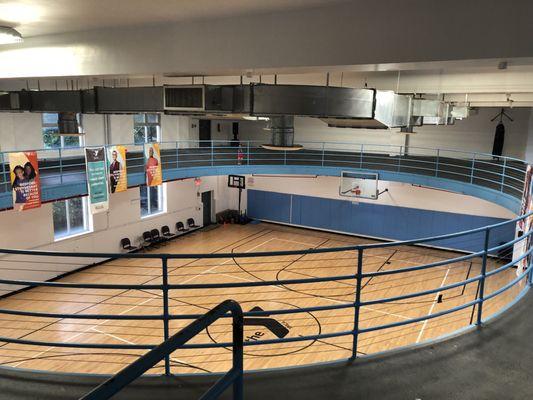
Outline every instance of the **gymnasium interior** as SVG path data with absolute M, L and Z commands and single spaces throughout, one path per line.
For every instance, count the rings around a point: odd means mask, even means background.
M 123 399 L 403 399 L 533 399 L 533 296 L 529 291 L 533 283 L 533 50 L 533 2 L 525 0 L 269 0 L 0 0 L 0 399 L 86 400 Z

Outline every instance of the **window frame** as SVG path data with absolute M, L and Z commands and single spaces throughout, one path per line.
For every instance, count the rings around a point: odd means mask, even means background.
M 41 115 L 41 131 L 43 142 L 44 148 L 48 150 L 77 148 L 84 147 L 85 142 L 83 134 L 78 136 L 78 145 L 65 145 L 65 138 L 68 136 L 56 134 L 60 139 L 60 143 L 59 146 L 51 146 L 46 143 L 44 139 L 45 130 L 50 128 L 55 129 L 59 131 L 57 120 L 57 118 L 55 123 L 45 122 L 45 115 L 49 114 L 56 115 L 58 118 L 58 113 L 47 113 L 43 112 Z M 81 113 L 76 113 L 79 127 L 82 128 L 83 124 L 83 118 Z
M 151 204 L 150 187 L 146 185 L 139 186 L 139 196 L 140 218 L 145 219 L 153 217 L 167 213 L 167 198 L 166 183 L 162 183 L 161 185 L 151 187 L 157 188 L 157 192 L 158 200 L 159 207 L 157 211 L 151 213 Z M 147 213 L 143 214 L 142 199 L 142 192 L 143 188 L 146 188 L 147 192 Z
M 62 200 L 57 201 L 65 203 L 65 217 L 67 228 L 62 235 L 57 233 L 56 232 L 54 223 L 52 223 L 54 230 L 54 242 L 56 242 L 75 237 L 79 236 L 93 232 L 93 224 L 92 215 L 90 211 L 88 196 L 79 197 L 82 201 L 83 224 L 83 228 L 81 231 L 71 232 L 72 229 L 70 219 L 70 201 L 78 198 L 74 198 Z M 52 211 L 53 214 L 53 208 Z
M 133 115 L 133 126 L 134 144 L 139 145 L 146 143 L 159 142 L 163 141 L 162 140 L 161 117 L 161 113 L 138 113 Z M 135 141 L 135 135 L 138 128 L 142 128 L 144 132 L 144 142 L 139 142 Z M 148 141 L 148 128 L 152 127 L 156 127 L 156 139 L 154 140 Z M 157 116 L 157 122 L 149 122 L 148 116 Z M 136 118 L 140 116 L 142 118 L 142 122 L 137 122 Z

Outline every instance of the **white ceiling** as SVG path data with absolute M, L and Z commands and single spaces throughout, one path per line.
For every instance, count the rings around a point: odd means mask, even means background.
M 93 30 L 111 27 L 118 27 L 166 24 L 185 21 L 242 15 L 256 14 L 318 6 L 341 2 L 343 0 L 17 0 L 0 0 L 0 25 L 5 25 L 17 28 L 25 37 L 66 32 Z

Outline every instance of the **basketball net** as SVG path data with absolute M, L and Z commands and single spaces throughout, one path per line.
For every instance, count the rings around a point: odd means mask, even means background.
M 357 197 L 359 197 L 361 193 L 360 187 L 359 186 L 355 186 L 357 187 L 351 189 L 351 191 L 350 191 L 354 199 L 350 202 L 354 205 L 359 205 L 359 200 L 357 200 Z

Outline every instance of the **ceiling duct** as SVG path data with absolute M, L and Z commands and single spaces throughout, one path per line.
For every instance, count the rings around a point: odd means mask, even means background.
M 301 145 L 294 145 L 294 116 L 274 116 L 270 118 L 269 130 L 271 131 L 271 143 L 262 145 L 263 148 L 270 150 L 295 151 L 299 150 L 303 148 Z
M 367 90 L 373 93 L 371 105 L 364 113 L 356 118 L 319 118 L 323 121 L 327 123 L 329 127 L 350 128 L 383 129 L 407 126 L 410 124 L 410 115 L 412 98 L 409 96 L 395 94 L 393 91 L 387 91 L 362 89 L 357 90 Z
M 68 112 L 82 112 L 81 92 L 76 90 L 48 90 L 44 91 L 23 91 L 19 93 L 29 95 L 31 104 L 28 111 L 37 112 L 47 112 L 51 113 Z
M 451 112 L 451 116 L 455 119 L 461 120 L 468 117 L 470 114 L 470 109 L 468 106 L 464 106 L 452 105 Z
M 163 87 L 150 86 L 148 87 L 114 88 L 100 87 L 95 87 L 94 100 L 97 113 L 130 113 L 153 112 L 159 112 L 163 111 Z
M 58 134 L 64 136 L 79 136 L 83 134 L 80 130 L 77 117 L 77 113 L 73 112 L 59 112 L 58 115 Z
M 412 116 L 414 118 L 422 118 L 422 125 L 449 125 L 454 123 L 454 119 L 451 114 L 451 105 L 443 101 L 422 99 L 413 99 Z
M 0 111 L 17 111 L 21 110 L 20 98 L 20 94 L 17 92 L 0 92 Z

